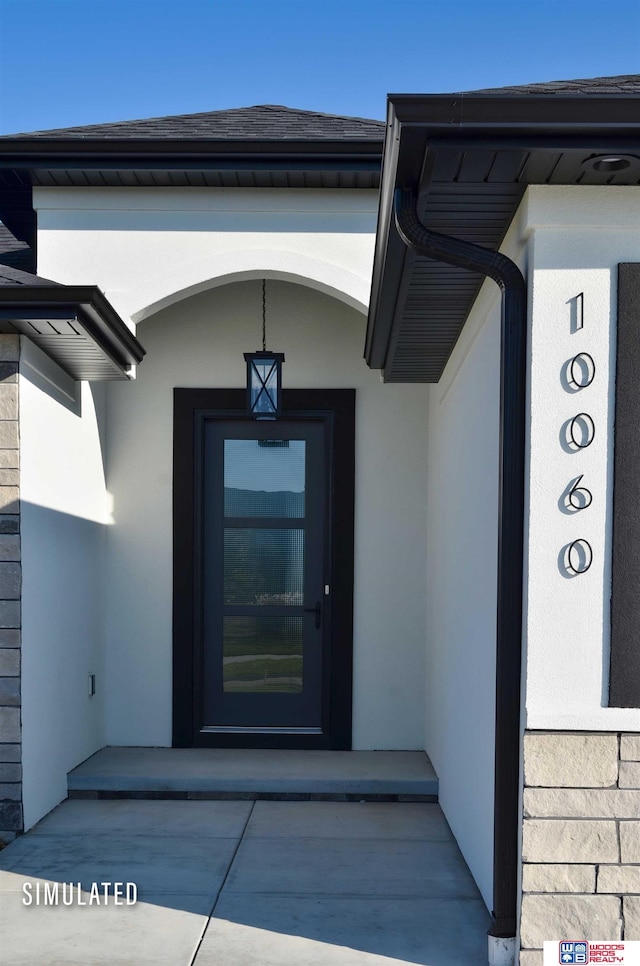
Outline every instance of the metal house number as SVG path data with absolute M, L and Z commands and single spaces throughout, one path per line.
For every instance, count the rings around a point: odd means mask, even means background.
M 579 486 L 580 483 L 583 478 L 583 473 L 575 481 L 568 493 L 566 502 L 574 511 L 581 511 L 588 508 L 591 504 L 593 499 L 591 491 L 588 488 Z
M 587 352 L 580 352 L 571 359 L 566 369 L 567 380 L 572 389 L 576 392 L 588 387 L 593 383 L 596 372 L 596 365 L 592 356 Z M 589 542 L 583 538 L 577 538 L 569 544 L 564 553 L 564 565 L 567 572 L 574 576 L 586 573 L 590 568 L 593 561 L 593 551 Z M 593 418 L 587 412 L 581 412 L 572 418 L 568 425 L 567 440 L 576 451 L 587 448 L 593 442 L 595 435 L 595 424 Z M 580 512 L 590 507 L 594 496 L 586 486 L 580 486 L 583 477 L 582 473 L 574 482 L 566 496 L 566 505 L 576 512 Z M 584 328 L 584 294 L 580 293 L 576 298 L 576 305 L 578 312 L 578 321 L 576 332 Z
M 576 449 L 585 449 L 592 444 L 595 434 L 595 426 L 592 417 L 587 413 L 582 412 L 573 417 L 569 425 L 568 435 L 571 442 Z
M 596 369 L 595 363 L 591 355 L 586 352 L 579 352 L 570 362 L 568 368 L 568 381 L 577 390 L 588 387 L 594 381 Z
M 588 541 L 582 538 L 578 538 L 569 544 L 565 556 L 565 565 L 568 571 L 574 575 L 579 575 L 587 572 L 592 564 L 593 556 L 593 552 L 591 546 Z

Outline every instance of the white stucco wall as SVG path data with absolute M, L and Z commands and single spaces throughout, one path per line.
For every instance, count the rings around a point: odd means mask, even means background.
M 36 189 L 33 202 L 38 214 L 38 273 L 62 282 L 98 284 L 125 319 L 134 327 L 148 351 L 135 383 L 109 386 L 109 487 L 114 503 L 114 525 L 109 535 L 107 633 L 108 677 L 107 740 L 114 743 L 169 744 L 171 737 L 171 391 L 174 386 L 243 386 L 242 352 L 259 344 L 260 292 L 253 279 L 269 278 L 269 340 L 286 351 L 285 385 L 358 388 L 354 744 L 361 748 L 418 748 L 422 745 L 424 633 L 424 573 L 425 387 L 385 387 L 363 362 L 364 318 L 369 292 L 377 212 L 377 191 L 348 191 L 193 189 Z
M 440 803 L 489 909 L 492 902 L 497 552 L 498 501 L 501 295 L 496 283 L 486 280 L 439 383 L 430 388 L 428 428 L 427 535 L 427 594 L 426 719 L 425 746 L 440 779 Z M 526 272 L 526 252 L 521 219 L 518 215 L 501 249 Z
M 104 387 L 74 384 L 28 341 L 23 339 L 19 386 L 20 394 L 22 567 L 22 682 L 23 788 L 25 825 L 27 829 L 66 796 L 66 775 L 70 769 L 104 745 L 102 717 L 104 695 L 102 594 L 105 535 L 108 511 L 104 472 Z M 96 673 L 97 694 L 92 698 L 88 696 L 88 673 Z M 77 395 L 77 402 L 64 394 Z
M 363 360 L 365 316 L 335 299 L 300 285 L 271 281 L 267 287 L 268 344 L 286 354 L 283 382 L 289 388 L 357 388 L 356 445 L 355 601 L 353 742 L 356 749 L 420 749 L 423 745 L 424 696 L 426 424 L 427 388 L 423 386 L 385 386 Z M 242 387 L 246 375 L 242 352 L 258 347 L 261 322 L 261 285 L 257 280 L 221 286 L 172 305 L 139 324 L 138 335 L 148 352 L 135 381 L 108 386 L 108 484 L 113 503 L 114 526 L 108 529 L 107 674 L 106 738 L 109 744 L 169 745 L 171 741 L 172 424 L 173 387 Z
M 33 193 L 38 217 L 38 272 L 61 282 L 98 284 L 125 319 L 135 326 L 148 352 L 134 383 L 109 386 L 108 476 L 115 517 L 108 541 L 107 672 L 107 740 L 112 743 L 169 744 L 171 739 L 171 456 L 172 386 L 242 386 L 245 378 L 242 353 L 259 343 L 260 288 L 252 279 L 269 278 L 269 342 L 286 351 L 285 384 L 292 387 L 354 387 L 358 390 L 354 743 L 359 748 L 420 748 L 424 710 L 424 598 L 425 547 L 424 514 L 426 387 L 384 387 L 362 358 L 377 212 L 377 191 L 242 190 L 224 189 L 37 189 Z
M 372 190 L 337 191 L 298 189 L 225 189 L 203 188 L 114 189 L 34 188 L 34 204 L 38 217 L 38 270 L 41 275 L 67 284 L 98 284 L 121 315 L 134 323 L 183 297 L 232 280 L 285 277 L 332 295 L 365 312 L 369 294 L 379 193 Z
M 528 604 L 526 626 L 526 724 L 531 729 L 640 730 L 640 710 L 607 708 L 609 656 L 610 585 L 617 266 L 622 261 L 640 261 L 640 187 L 532 187 L 528 193 L 525 216 L 531 232 L 533 257 L 530 383 L 531 482 L 528 527 Z M 560 378 L 567 361 L 581 351 L 590 352 L 597 366 L 593 384 L 578 392 L 570 392 Z M 593 564 L 586 574 L 568 579 L 559 560 L 563 547 L 578 537 L 587 538 L 593 549 Z M 562 440 L 566 422 L 581 411 L 591 414 L 596 428 L 593 444 L 577 453 L 568 451 Z M 576 514 L 562 512 L 562 493 L 579 474 L 594 497 L 590 507 Z M 584 292 L 584 328 L 574 332 L 571 323 L 576 295 Z
M 529 189 L 501 249 L 526 269 L 529 286 L 529 361 L 527 503 L 525 517 L 524 726 L 534 729 L 640 730 L 640 711 L 608 708 L 609 619 L 617 266 L 620 261 L 640 261 L 640 188 L 534 187 Z M 441 381 L 430 393 L 427 502 L 428 512 L 426 748 L 439 775 L 441 804 L 488 905 L 491 899 L 495 639 L 495 604 L 499 371 L 499 294 L 494 284 L 486 282 Z M 589 539 L 595 556 L 588 574 L 568 579 L 560 567 L 561 549 L 578 536 Z M 579 453 L 568 452 L 560 437 L 567 420 L 583 410 L 593 417 L 597 431 L 592 445 Z M 578 393 L 569 391 L 561 376 L 567 361 L 582 350 L 592 354 L 598 371 L 592 385 Z M 589 509 L 574 515 L 562 512 L 562 494 L 581 472 L 594 498 Z M 584 292 L 584 329 L 572 329 L 576 294 Z

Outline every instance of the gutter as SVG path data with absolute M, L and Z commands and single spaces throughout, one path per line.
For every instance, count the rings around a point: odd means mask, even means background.
M 509 138 L 522 136 L 539 146 L 541 138 L 557 135 L 566 148 L 567 137 L 583 135 L 587 138 L 638 137 L 637 93 L 580 93 L 576 92 L 548 93 L 533 92 L 507 93 L 498 89 L 494 92 L 463 92 L 456 94 L 389 94 L 398 122 L 404 125 L 416 124 L 424 129 L 426 117 L 430 141 L 439 134 L 447 138 L 457 129 L 474 138 L 484 135 L 494 143 L 501 133 Z
M 527 337 L 526 283 L 518 267 L 504 254 L 426 229 L 418 218 L 415 194 L 397 188 L 394 197 L 394 212 L 396 228 L 405 245 L 416 254 L 488 276 L 498 284 L 502 292 L 500 370 L 499 461 L 499 509 L 497 587 L 494 825 L 494 856 L 492 924 L 489 935 L 499 939 L 516 937 L 517 929 L 520 728 L 521 653 L 522 641 L 526 358 Z

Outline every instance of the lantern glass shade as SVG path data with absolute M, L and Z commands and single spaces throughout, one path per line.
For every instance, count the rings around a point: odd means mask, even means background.
M 279 416 L 281 408 L 281 377 L 284 354 L 263 351 L 243 354 L 247 364 L 247 411 L 250 416 L 256 419 L 275 419 Z

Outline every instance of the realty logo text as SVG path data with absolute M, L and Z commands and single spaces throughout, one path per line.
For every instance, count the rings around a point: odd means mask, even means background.
M 596 939 L 588 940 L 584 939 L 570 941 L 544 940 L 543 966 L 592 966 L 592 964 L 616 964 L 616 966 L 640 966 L 640 941 L 613 941 Z
M 594 943 L 581 940 L 579 941 L 561 941 L 559 944 L 558 963 L 564 966 L 576 966 L 576 964 L 592 964 L 599 963 L 624 964 L 626 960 L 624 955 L 625 949 L 625 943 Z

